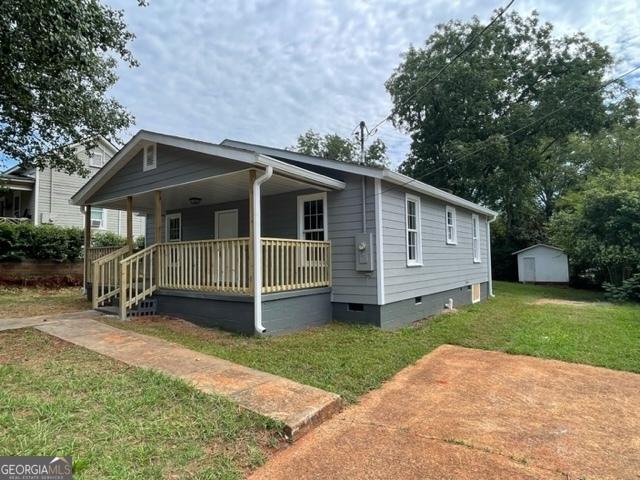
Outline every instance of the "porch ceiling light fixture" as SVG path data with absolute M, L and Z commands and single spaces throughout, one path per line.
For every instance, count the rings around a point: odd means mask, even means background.
M 189 200 L 190 204 L 193 205 L 198 205 L 201 203 L 202 199 L 199 197 L 190 197 Z

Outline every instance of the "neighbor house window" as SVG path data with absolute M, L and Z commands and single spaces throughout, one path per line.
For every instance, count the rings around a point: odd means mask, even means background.
M 107 222 L 106 217 L 106 209 L 100 208 L 95 208 L 95 207 L 91 209 L 91 227 L 98 229 L 106 229 Z
M 446 244 L 457 244 L 456 218 L 456 209 L 447 205 L 446 210 Z
M 481 263 L 480 240 L 480 227 L 479 216 L 476 214 L 472 214 L 472 245 L 473 257 L 474 263 Z
M 143 152 L 143 171 L 151 170 L 156 168 L 157 160 L 157 151 L 156 144 L 145 145 Z
M 326 193 L 321 193 L 317 194 L 298 196 L 298 239 L 307 240 L 323 241 L 327 239 L 327 198 Z
M 104 165 L 104 161 L 105 157 L 103 152 L 94 150 L 94 151 L 90 152 L 89 155 L 89 163 L 91 167 L 96 167 L 100 168 Z
M 406 228 L 406 236 L 407 266 L 417 266 L 422 265 L 422 250 L 421 227 L 420 198 L 412 195 L 406 194 L 405 200 Z
M 181 213 L 177 213 L 173 214 L 166 214 L 166 238 L 168 242 L 181 241 Z

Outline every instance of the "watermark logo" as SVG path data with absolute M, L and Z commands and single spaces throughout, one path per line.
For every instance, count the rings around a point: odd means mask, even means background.
M 0 480 L 72 480 L 72 460 L 71 456 L 61 457 L 55 456 L 18 456 L 12 457 L 0 456 Z

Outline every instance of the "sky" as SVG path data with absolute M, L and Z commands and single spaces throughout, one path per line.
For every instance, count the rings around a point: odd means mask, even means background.
M 299 134 L 309 129 L 349 136 L 361 119 L 372 126 L 389 114 L 391 103 L 383 84 L 401 61 L 401 55 L 412 44 L 420 47 L 438 24 L 454 18 L 467 20 L 476 15 L 487 22 L 495 8 L 506 4 L 508 0 L 387 0 L 373 1 L 351 0 L 150 0 L 147 7 L 138 7 L 136 0 L 103 0 L 113 7 L 124 10 L 126 22 L 137 37 L 130 46 L 141 67 L 120 69 L 120 80 L 111 92 L 136 118 L 136 125 L 122 137 L 126 140 L 140 128 L 216 142 L 229 138 L 279 147 L 293 145 Z M 517 0 L 511 9 L 526 15 L 535 8 L 544 20 L 553 22 L 559 34 L 583 31 L 591 38 L 607 46 L 620 61 L 612 74 L 622 73 L 640 61 L 640 0 Z M 404 158 L 409 148 L 409 137 L 386 122 L 377 134 L 387 145 L 391 166 L 396 167 Z M 630 82 L 640 86 L 640 74 Z

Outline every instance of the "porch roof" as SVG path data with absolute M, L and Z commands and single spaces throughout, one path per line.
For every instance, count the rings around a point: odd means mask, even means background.
M 4 173 L 0 175 L 0 187 L 8 188 L 9 190 L 26 191 L 32 191 L 35 180 L 34 178 L 17 175 Z
M 140 130 L 113 158 L 70 199 L 70 203 L 77 205 L 85 205 L 90 203 L 91 198 L 100 188 L 132 159 L 146 144 L 153 143 L 170 146 L 211 156 L 211 161 L 215 161 L 217 157 L 239 162 L 246 166 L 230 174 L 207 179 L 203 178 L 193 183 L 232 175 L 251 168 L 264 169 L 269 166 L 273 168 L 274 174 L 278 177 L 303 186 L 328 190 L 340 190 L 345 188 L 345 182 L 278 160 L 267 155 L 238 148 L 226 146 L 170 135 L 144 130 Z M 136 192 L 138 196 L 152 192 Z M 177 184 L 166 188 L 180 187 L 185 186 Z

